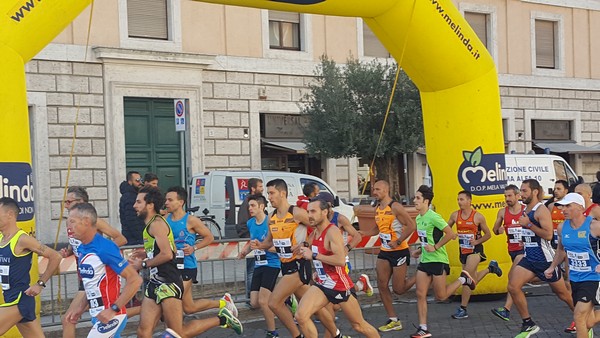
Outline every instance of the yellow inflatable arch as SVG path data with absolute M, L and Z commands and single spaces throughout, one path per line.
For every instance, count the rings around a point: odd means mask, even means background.
M 489 223 L 493 223 L 504 185 L 504 149 L 497 78 L 494 62 L 484 46 L 450 0 L 253 0 L 207 0 L 213 3 L 329 15 L 362 17 L 390 52 L 399 60 L 402 54 L 402 67 L 421 91 L 427 155 L 433 174 L 436 197 L 434 201 L 438 212 L 446 218 L 457 208 L 456 193 L 464 189 L 474 192 L 474 202 L 479 206 Z M 21 200 L 24 209 L 20 219 L 20 226 L 29 232 L 35 232 L 31 191 L 31 156 L 24 65 L 49 43 L 82 11 L 90 4 L 91 0 L 0 0 L 0 172 L 0 195 L 14 196 Z M 485 244 L 488 257 L 498 258 L 506 272 L 510 264 L 503 238 L 498 237 Z M 496 278 L 490 278 L 478 286 L 477 293 L 505 292 L 505 283 L 499 283 Z M 449 251 L 453 266 L 458 266 L 457 243 L 451 243 Z M 455 268 L 452 273 L 454 278 L 460 270 Z

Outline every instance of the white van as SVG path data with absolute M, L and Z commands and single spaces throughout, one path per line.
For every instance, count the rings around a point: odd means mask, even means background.
M 505 154 L 506 168 L 506 175 L 508 184 L 514 184 L 520 187 L 521 182 L 526 179 L 535 179 L 540 182 L 541 186 L 545 189 L 546 198 L 552 197 L 552 191 L 557 180 L 564 180 L 568 182 L 570 186 L 580 183 L 580 179 L 575 172 L 565 160 L 561 157 L 553 155 L 541 154 Z
M 328 184 L 318 177 L 304 174 L 276 171 L 213 171 L 194 175 L 191 181 L 189 203 L 189 208 L 199 207 L 197 216 L 205 215 L 212 218 L 218 226 L 210 228 L 216 237 L 233 238 L 238 237 L 235 228 L 239 208 L 249 191 L 248 182 L 249 178 L 260 178 L 265 185 L 264 193 L 266 198 L 266 183 L 277 178 L 285 180 L 288 187 L 288 200 L 291 205 L 295 205 L 299 195 L 303 195 L 302 188 L 306 183 L 313 182 L 319 186 L 320 190 L 331 193 L 336 200 L 335 210 L 351 219 L 354 213 L 352 206 L 345 204 Z M 268 206 L 269 213 L 274 209 Z M 220 230 L 220 234 L 214 233 Z

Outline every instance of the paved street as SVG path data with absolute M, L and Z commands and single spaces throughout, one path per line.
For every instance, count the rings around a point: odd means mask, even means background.
M 477 301 L 470 304 L 468 309 L 470 318 L 463 320 L 454 320 L 450 316 L 456 309 L 459 304 L 455 302 L 448 304 L 429 304 L 429 329 L 435 337 L 514 337 L 520 328 L 520 320 L 515 309 L 510 322 L 505 322 L 496 317 L 490 312 L 491 308 L 500 306 L 504 304 L 504 299 L 492 301 Z M 558 300 L 551 292 L 547 286 L 526 289 L 530 292 L 528 299 L 531 315 L 542 329 L 535 337 L 575 337 L 562 331 L 571 321 L 571 314 L 566 305 Z M 414 291 L 410 294 L 399 298 L 395 306 L 405 328 L 399 331 L 383 333 L 381 337 L 409 337 L 415 330 L 412 325 L 418 323 L 416 303 L 414 301 Z M 240 311 L 240 317 L 244 324 L 244 333 L 241 337 L 265 338 L 264 323 L 260 318 L 260 311 L 247 309 L 245 304 L 238 304 Z M 381 325 L 386 319 L 384 310 L 378 301 L 377 295 L 371 298 L 361 298 L 363 305 L 363 313 L 366 319 L 375 326 Z M 232 330 L 217 328 L 199 336 L 215 338 L 236 337 Z M 343 333 L 357 337 L 358 335 L 354 332 L 342 313 L 338 313 L 339 318 L 337 322 Z M 132 318 L 127 327 L 125 337 L 134 338 L 137 325 L 137 318 Z M 277 323 L 281 337 L 291 337 L 279 322 Z M 85 336 L 87 331 L 82 323 L 78 332 L 78 336 Z M 48 337 L 58 337 L 60 332 L 49 333 Z M 216 314 L 212 313 L 201 314 L 200 318 Z M 318 326 L 321 333 L 323 328 Z

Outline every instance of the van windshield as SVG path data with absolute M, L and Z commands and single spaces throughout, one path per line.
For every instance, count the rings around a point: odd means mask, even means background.
M 303 188 L 306 184 L 311 183 L 317 184 L 319 188 L 319 191 L 322 191 L 330 193 L 332 196 L 336 196 L 322 183 L 311 179 L 304 178 L 301 178 L 300 180 L 301 184 L 301 188 Z

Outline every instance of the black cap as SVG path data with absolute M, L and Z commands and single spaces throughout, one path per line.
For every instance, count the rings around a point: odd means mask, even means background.
M 329 203 L 332 205 L 333 205 L 335 200 L 334 199 L 333 195 L 327 192 L 321 192 L 314 198 L 316 199 L 324 201 Z

